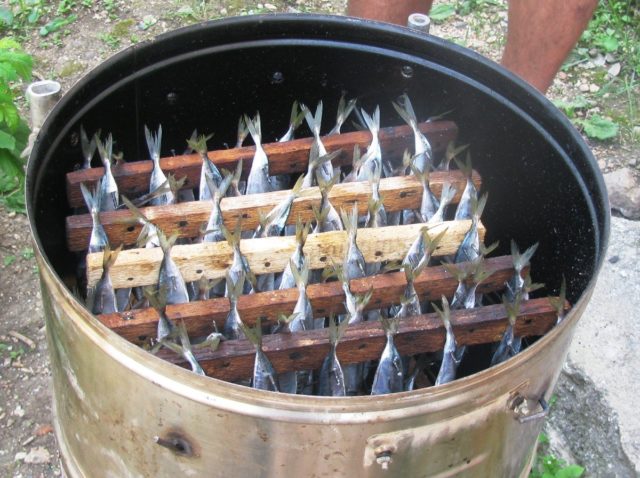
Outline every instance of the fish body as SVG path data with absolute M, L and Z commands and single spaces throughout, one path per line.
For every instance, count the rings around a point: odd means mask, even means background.
M 382 319 L 382 323 L 386 334 L 386 344 L 377 367 L 372 385 L 371 394 L 376 395 L 399 392 L 404 390 L 404 376 L 402 360 L 400 354 L 395 346 L 393 338 L 397 331 L 398 323 L 397 319 Z
M 440 202 L 430 188 L 429 175 L 429 171 L 425 171 L 423 172 L 414 167 L 413 171 L 415 176 L 421 183 L 423 187 L 423 192 L 421 201 L 420 212 L 423 222 L 426 222 L 432 219 L 436 214 L 440 207 Z
M 248 262 L 242 253 L 240 249 L 241 226 L 239 222 L 234 233 L 222 226 L 222 231 L 233 252 L 232 262 L 228 270 L 230 276 L 233 283 L 237 283 L 240 279 L 240 276 L 244 276 L 245 280 L 243 292 L 248 294 L 252 288 L 251 279 L 254 276 L 250 269 Z M 228 287 L 225 295 L 228 296 L 229 292 Z
M 207 136 L 201 135 L 196 142 L 188 141 L 189 145 L 198 153 L 202 161 L 201 173 L 200 178 L 198 197 L 200 201 L 212 199 L 211 198 L 212 191 L 207 180 L 208 177 L 217 186 L 219 186 L 223 178 L 221 173 L 217 166 L 209 159 L 207 152 L 207 141 L 212 135 Z
M 352 99 L 347 102 L 343 93 L 340 99 L 337 110 L 336 121 L 335 125 L 328 134 L 328 136 L 338 134 L 340 134 L 342 126 L 354 108 L 356 103 L 356 98 Z
M 304 224 L 299 216 L 296 225 L 296 247 L 290 259 L 285 268 L 279 286 L 280 290 L 296 287 L 295 279 L 292 270 L 293 265 L 299 270 L 300 270 L 304 267 L 306 262 L 303 249 L 309 230 L 309 224 L 305 222 Z
M 150 156 L 153 163 L 153 168 L 151 173 L 149 190 L 152 192 L 161 187 L 167 180 L 165 175 L 160 166 L 160 153 L 162 137 L 162 128 L 160 125 L 156 134 L 152 134 L 146 125 L 145 128 L 145 136 Z M 172 192 L 170 191 L 155 197 L 149 202 L 153 206 L 160 206 L 174 203 L 175 199 Z
M 262 349 L 261 328 L 261 320 L 258 318 L 255 329 L 250 329 L 244 325 L 242 326 L 246 337 L 253 344 L 256 351 L 254 362 L 254 368 L 252 382 L 252 387 L 257 389 L 273 391 L 279 391 L 278 377 L 273 366 Z
M 269 177 L 269 165 L 267 156 L 262 146 L 261 139 L 261 124 L 259 112 L 253 120 L 247 117 L 244 118 L 255 145 L 255 151 L 251 167 L 247 181 L 246 194 L 264 193 L 273 191 L 273 186 Z
M 119 205 L 118 187 L 111 169 L 112 162 L 113 138 L 110 134 L 104 144 L 96 137 L 95 139 L 104 168 L 104 172 L 99 184 L 100 211 L 112 211 L 117 209 Z
M 447 206 L 449 205 L 456 193 L 456 189 L 449 184 L 451 183 L 445 182 L 442 187 L 441 196 L 439 206 L 437 210 L 433 216 L 426 222 L 429 224 L 433 224 L 444 221 L 444 217 Z
M 166 304 L 178 304 L 190 302 L 186 284 L 181 274 L 179 269 L 171 257 L 171 249 L 175 241 L 176 237 L 174 236 L 168 239 L 160 232 L 157 233 L 160 241 L 160 246 L 164 253 L 160 268 L 158 285 L 160 289 L 166 289 Z
M 514 302 L 509 302 L 506 296 L 503 297 L 503 301 L 508 317 L 508 325 L 498 346 L 492 357 L 491 362 L 492 366 L 502 362 L 516 355 L 521 350 L 521 337 L 514 337 L 514 328 L 519 311 L 520 303 L 522 299 L 522 295 L 516 295 Z
M 92 314 L 107 314 L 117 312 L 117 304 L 112 282 L 110 276 L 110 270 L 116 260 L 121 248 L 111 251 L 108 244 L 103 253 L 103 271 L 100 279 L 95 288 L 92 310 Z
M 210 197 L 212 204 L 211 214 L 207 223 L 205 233 L 202 238 L 202 242 L 218 242 L 224 240 L 224 235 L 222 232 L 223 219 L 222 212 L 220 205 L 221 201 L 225 194 L 232 180 L 232 176 L 228 175 L 221 181 L 220 185 L 216 185 L 212 179 L 206 178 L 210 192 Z
M 356 176 L 356 181 L 365 181 L 370 179 L 377 170 L 382 171 L 382 155 L 379 141 L 380 119 L 380 110 L 377 106 L 372 116 L 369 116 L 363 109 L 362 115 L 369 130 L 372 136 L 371 142 L 361 160 L 360 167 Z
M 245 279 L 244 275 L 240 275 L 236 282 L 234 281 L 228 271 L 226 277 L 226 282 L 229 300 L 230 302 L 230 309 L 223 328 L 223 336 L 230 340 L 244 339 L 245 337 L 241 319 L 237 307 L 238 298 L 242 293 Z
M 402 118 L 410 127 L 414 134 L 414 150 L 413 163 L 416 169 L 421 172 L 432 170 L 434 165 L 432 149 L 429 141 L 419 129 L 415 112 L 408 96 L 405 94 L 400 97 L 400 103 L 393 103 L 394 108 Z
M 472 207 L 473 201 L 477 201 L 478 197 L 478 192 L 472 180 L 472 167 L 469 153 L 467 155 L 467 159 L 465 163 L 463 163 L 456 161 L 460 170 L 466 175 L 466 182 L 465 187 L 455 213 L 454 220 L 459 220 L 472 219 L 473 215 Z
M 314 206 L 312 207 L 316 220 L 316 225 L 313 232 L 316 233 L 326 232 L 339 230 L 343 230 L 343 225 L 340 216 L 330 202 L 328 196 L 331 189 L 337 180 L 337 176 L 334 176 L 329 182 L 325 182 L 323 178 L 318 174 L 318 181 L 321 194 L 321 203 L 319 209 Z
M 459 353 L 450 320 L 450 311 L 448 303 L 443 295 L 442 300 L 443 309 L 441 310 L 434 305 L 435 310 L 440 316 L 445 326 L 446 332 L 446 337 L 444 346 L 442 363 L 436 380 L 435 385 L 441 385 L 455 380 L 456 376 L 457 368 L 460 362 Z
M 487 197 L 485 193 L 477 202 L 472 200 L 473 213 L 471 226 L 468 232 L 466 233 L 460 246 L 454 257 L 454 263 L 465 262 L 469 261 L 470 262 L 474 261 L 480 257 L 480 240 L 478 230 L 478 224 L 486 202 Z
M 286 224 L 290 214 L 293 202 L 300 194 L 305 177 L 302 174 L 298 179 L 288 195 L 281 203 L 276 206 L 263 218 L 261 218 L 260 224 L 255 233 L 253 238 L 260 238 L 280 236 L 284 230 Z
M 295 130 L 299 127 L 304 117 L 304 111 L 300 110 L 297 101 L 294 101 L 292 107 L 288 128 L 284 135 L 279 139 L 279 142 L 285 142 L 290 141 L 294 138 L 294 134 Z
M 531 246 L 522 253 L 521 254 L 515 241 L 511 241 L 511 252 L 515 273 L 508 283 L 507 292 L 507 296 L 510 302 L 514 302 L 516 294 L 520 293 L 523 300 L 529 300 L 529 292 L 525 286 L 525 278 L 523 275 L 523 269 L 530 264 L 530 261 L 538 247 L 538 242 Z
M 317 105 L 315 115 L 312 115 L 310 110 L 306 106 L 302 105 L 301 108 L 304 113 L 305 119 L 314 137 L 314 141 L 311 149 L 314 150 L 318 157 L 322 157 L 328 154 L 326 149 L 320 137 L 320 132 L 323 110 L 322 100 Z M 318 165 L 316 173 L 318 175 L 325 181 L 330 181 L 334 175 L 333 167 L 330 159 Z M 309 178 L 313 180 L 313 175 Z
M 318 395 L 325 396 L 346 396 L 346 390 L 344 373 L 336 352 L 338 344 L 349 322 L 345 321 L 337 325 L 333 319 L 334 318 L 330 318 L 329 327 L 330 350 L 324 360 L 320 370 L 318 388 Z
M 88 250 L 89 253 L 99 252 L 103 251 L 108 244 L 108 238 L 99 218 L 100 206 L 101 198 L 99 197 L 100 189 L 95 190 L 93 194 L 89 191 L 83 183 L 81 185 L 81 191 L 88 209 L 92 218 L 92 228 Z
M 344 229 L 347 231 L 348 239 L 348 247 L 344 262 L 344 271 L 347 279 L 350 280 L 366 276 L 366 265 L 364 257 L 357 244 L 357 235 L 358 215 L 357 204 L 354 204 L 353 210 L 350 214 L 341 210 L 341 216 Z

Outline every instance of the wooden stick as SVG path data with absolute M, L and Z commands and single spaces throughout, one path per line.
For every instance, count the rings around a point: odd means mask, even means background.
M 229 302 L 227 298 L 217 298 L 208 300 L 167 306 L 165 314 L 174 321 L 183 320 L 187 328 L 190 337 L 202 337 L 212 332 L 214 322 L 218 330 L 222 330 L 229 310 Z M 253 326 L 258 317 L 263 317 L 263 324 L 274 324 L 280 314 L 291 315 L 298 297 L 298 290 L 293 288 L 280 291 L 273 291 L 241 296 L 238 303 L 239 314 L 247 325 Z M 98 315 L 99 320 L 110 329 L 133 343 L 141 344 L 151 337 L 155 337 L 159 318 L 157 313 L 152 307 L 120 313 Z M 350 281 L 350 289 L 355 294 L 365 294 L 370 290 L 374 291 L 366 310 L 388 307 L 399 303 L 399 299 L 406 285 L 404 272 L 396 272 L 376 275 Z M 414 281 L 415 288 L 422 301 L 427 300 L 432 301 L 439 300 L 442 295 L 451 298 L 458 284 L 457 280 L 447 273 L 442 266 L 427 267 Z M 315 317 L 324 317 L 330 314 L 344 314 L 344 294 L 338 282 L 308 285 L 307 292 Z M 487 293 L 501 290 L 514 273 L 511 255 L 485 259 L 484 265 L 490 276 L 478 286 L 478 293 Z
M 186 282 L 197 281 L 203 276 L 210 278 L 224 277 L 225 272 L 232 262 L 233 252 L 227 242 L 174 246 L 171 250 L 171 255 Z M 357 243 L 367 262 L 377 262 L 401 260 L 425 224 L 414 224 L 371 229 L 358 229 Z M 157 284 L 163 253 L 160 248 L 146 249 L 133 249 L 122 251 L 109 272 L 114 289 Z M 295 236 L 241 240 L 240 250 L 249 262 L 252 273 L 259 274 L 283 271 L 296 247 Z M 308 235 L 304 250 L 310 269 L 323 269 L 333 263 L 342 263 L 347 245 L 347 234 L 343 230 Z M 446 232 L 433 257 L 451 255 L 456 252 L 471 224 L 470 220 L 458 221 L 448 221 L 429 226 L 430 236 L 435 237 L 446 228 Z M 95 286 L 102 274 L 103 252 L 87 254 L 87 278 L 89 287 Z M 480 238 L 484 239 L 485 227 L 479 223 Z
M 270 143 L 263 145 L 269 159 L 271 175 L 306 172 L 309 153 L 313 138 L 305 138 L 282 143 Z M 128 162 L 112 170 L 121 194 L 132 197 L 148 193 L 152 162 L 148 160 Z M 160 165 L 165 174 L 173 174 L 179 179 L 186 176 L 184 188 L 198 188 L 202 163 L 198 154 L 161 158 Z M 324 137 L 323 142 L 329 152 L 342 150 L 341 154 L 333 161 L 334 166 L 351 164 L 353 148 L 356 144 L 365 149 L 372 139 L 369 131 L 359 131 Z M 413 146 L 413 133 L 408 126 L 387 127 L 380 130 L 379 138 L 383 154 L 399 157 L 405 149 Z M 70 207 L 81 207 L 85 206 L 80 189 L 81 182 L 92 188 L 103 174 L 103 167 L 69 172 L 66 177 L 67 196 Z M 430 141 L 434 152 L 444 151 L 449 142 L 455 139 L 458 131 L 455 123 L 448 121 L 436 121 L 418 124 L 420 129 Z M 254 146 L 212 151 L 207 155 L 217 166 L 232 171 L 239 160 L 243 160 L 243 169 L 249 171 L 255 150 Z
M 320 329 L 291 334 L 276 334 L 263 336 L 263 349 L 278 373 L 294 370 L 304 370 L 319 369 L 329 350 L 328 329 Z M 508 323 L 504 305 L 498 304 L 467 310 L 451 311 L 451 320 L 458 345 L 473 345 L 500 341 Z M 250 377 L 253 370 L 255 350 L 248 340 L 233 340 L 221 343 L 216 351 L 196 351 L 196 357 L 207 374 L 218 379 L 233 381 Z M 401 355 L 412 355 L 425 352 L 433 352 L 444 349 L 445 329 L 439 317 L 432 313 L 401 320 L 394 341 Z M 379 359 L 386 342 L 385 333 L 379 321 L 362 323 L 348 326 L 337 348 L 338 359 L 343 364 Z M 522 302 L 515 328 L 516 336 L 525 337 L 543 335 L 555 325 L 557 318 L 556 311 L 546 297 Z M 157 355 L 175 364 L 186 366 L 184 359 L 169 351 L 163 350 Z M 569 308 L 568 302 L 564 308 Z
M 176 234 L 180 237 L 196 237 L 200 232 L 201 226 L 206 225 L 213 205 L 210 201 L 196 201 L 174 205 L 142 208 L 142 213 L 168 236 Z M 289 191 L 274 192 L 229 198 L 225 198 L 220 202 L 226 227 L 234 227 L 240 217 L 242 219 L 242 230 L 256 230 L 260 213 L 266 214 L 288 197 Z M 423 191 L 421 183 L 414 176 L 383 178 L 380 183 L 380 193 L 387 212 L 419 208 Z M 110 244 L 121 245 L 134 245 L 142 228 L 128 210 L 100 213 L 100 220 L 108 236 Z M 368 200 L 371 196 L 370 182 L 354 182 L 335 185 L 329 196 L 332 204 L 337 210 L 348 207 L 357 201 L 360 214 L 366 214 Z M 67 244 L 70 251 L 82 251 L 88 248 L 92 225 L 91 215 L 84 214 L 66 217 Z M 302 191 L 302 195 L 294 201 L 288 223 L 294 224 L 299 215 L 304 221 L 313 220 L 312 205 L 319 206 L 321 197 L 318 187 L 312 187 Z M 439 197 L 444 182 L 449 182 L 457 191 L 452 203 L 458 203 L 466 184 L 466 179 L 460 171 L 431 173 L 430 186 L 435 195 Z M 472 177 L 477 189 L 481 188 L 481 179 L 478 173 L 474 172 Z

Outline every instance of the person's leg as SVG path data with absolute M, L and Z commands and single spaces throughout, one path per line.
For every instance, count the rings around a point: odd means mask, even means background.
M 406 25 L 408 16 L 413 13 L 422 13 L 427 14 L 431 7 L 433 0 L 349 0 L 347 10 L 347 14 L 351 16 L 364 18 L 402 25 Z
M 524 79 L 539 90 L 544 93 L 551 84 L 562 63 L 576 44 L 592 16 L 599 0 L 565 0 L 561 1 L 549 0 L 510 0 L 508 12 L 508 30 L 505 49 L 502 57 L 501 64 Z

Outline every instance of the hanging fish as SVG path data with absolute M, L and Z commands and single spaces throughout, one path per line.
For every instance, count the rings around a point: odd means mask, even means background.
M 401 300 L 401 305 L 395 317 L 402 318 L 411 317 L 419 315 L 422 313 L 419 297 L 414 286 L 414 280 L 424 269 L 426 262 L 422 261 L 417 267 L 413 267 L 409 264 L 403 265 L 403 269 L 405 274 L 406 284 Z
M 198 292 L 195 300 L 206 300 L 210 298 L 210 291 L 217 286 L 222 283 L 222 278 L 208 279 L 204 275 L 197 281 L 197 286 Z
M 439 164 L 437 169 L 440 171 L 449 171 L 450 165 L 451 160 L 455 159 L 460 153 L 466 149 L 470 145 L 463 145 L 456 147 L 454 141 L 450 141 L 447 146 L 444 156 Z
M 230 175 L 226 175 L 222 181 L 217 186 L 211 178 L 207 177 L 205 178 L 210 192 L 209 196 L 212 203 L 212 208 L 211 213 L 202 237 L 202 242 L 218 242 L 225 239 L 223 232 L 222 234 L 223 217 L 220 205 L 222 199 L 225 195 L 229 186 L 234 178 Z
M 455 277 L 459 281 L 451 303 L 451 310 L 466 309 L 471 309 L 477 307 L 477 301 L 476 290 L 479 284 L 487 278 L 491 274 L 485 269 L 483 260 L 479 259 L 474 262 L 461 264 L 457 264 L 443 263 L 442 265 L 448 273 Z
M 105 231 L 100 221 L 99 215 L 100 209 L 100 203 L 101 199 L 98 195 L 100 190 L 95 190 L 93 194 L 88 190 L 84 183 L 81 183 L 81 191 L 87 207 L 91 215 L 92 221 L 92 229 L 89 244 L 88 252 L 91 253 L 103 251 L 108 244 L 108 239 Z
M 240 250 L 241 225 L 239 220 L 233 233 L 229 231 L 224 225 L 220 226 L 224 236 L 233 251 L 233 257 L 232 262 L 228 270 L 233 283 L 237 283 L 241 275 L 245 276 L 244 293 L 249 293 L 252 289 L 251 278 L 253 274 L 250 269 L 248 262 Z M 227 289 L 226 296 L 228 296 L 228 287 Z
M 459 220 L 472 219 L 473 214 L 472 211 L 472 202 L 478 198 L 478 192 L 472 179 L 472 172 L 473 172 L 470 155 L 468 152 L 467 154 L 465 163 L 455 160 L 458 167 L 464 174 L 466 178 L 466 185 L 455 213 L 454 220 Z
M 437 210 L 433 216 L 426 222 L 429 224 L 435 224 L 444 221 L 444 215 L 447 207 L 454 198 L 456 193 L 456 189 L 449 183 L 445 182 L 442 187 L 442 188 L 439 206 Z
M 187 141 L 188 145 L 198 153 L 202 161 L 198 199 L 201 201 L 211 199 L 211 190 L 208 185 L 207 178 L 210 178 L 217 187 L 222 182 L 222 174 L 215 164 L 209 159 L 208 152 L 207 141 L 212 138 L 212 134 L 206 136 L 202 135 L 195 141 L 189 140 Z
M 343 370 L 336 353 L 337 346 L 343 335 L 348 325 L 348 320 L 337 324 L 333 317 L 330 317 L 328 330 L 330 345 L 330 349 L 322 364 L 319 375 L 318 384 L 318 395 L 323 396 L 346 396 L 345 381 Z
M 166 304 L 178 304 L 190 302 L 186 284 L 181 274 L 179 269 L 171 257 L 171 250 L 177 238 L 177 234 L 167 238 L 161 231 L 157 230 L 158 237 L 163 253 L 163 258 L 160 267 L 158 285 L 159 289 L 166 289 Z
M 387 214 L 384 205 L 383 199 L 380 194 L 380 190 L 381 168 L 375 165 L 370 181 L 371 189 L 371 200 L 379 205 L 375 208 L 374 207 L 375 213 L 371 218 L 371 209 L 369 209 L 369 215 L 366 221 L 368 225 L 365 227 L 385 227 L 387 224 Z M 370 206 L 371 202 L 369 202 Z
M 91 141 L 89 141 L 88 137 L 85 130 L 83 126 L 81 126 L 80 129 L 81 147 L 84 160 L 82 168 L 85 169 L 90 169 L 92 160 L 97 148 L 96 139 L 96 135 L 92 136 Z
M 399 99 L 399 103 L 393 102 L 393 106 L 401 117 L 410 127 L 414 134 L 414 159 L 413 163 L 420 172 L 428 171 L 434 169 L 432 148 L 428 140 L 423 133 L 419 130 L 416 115 L 408 95 L 404 94 Z
M 403 365 L 401 357 L 394 343 L 394 337 L 398 330 L 398 318 L 386 318 L 382 317 L 381 322 L 385 331 L 386 339 L 386 344 L 377 367 L 374 378 L 371 391 L 371 395 L 376 395 L 400 392 L 404 390 L 404 380 Z
M 343 183 L 355 182 L 357 178 L 357 173 L 361 166 L 361 155 L 360 146 L 357 144 L 355 144 L 353 149 L 351 171 L 343 177 L 342 182 Z
M 410 247 L 402 262 L 402 266 L 409 266 L 414 269 L 423 264 L 428 265 L 432 255 L 439 245 L 442 239 L 445 235 L 448 229 L 444 229 L 436 236 L 432 239 L 428 232 L 429 228 L 425 226 L 420 231 L 418 235 Z
M 514 336 L 514 329 L 518 314 L 522 297 L 518 294 L 516 294 L 515 299 L 511 304 L 505 295 L 503 298 L 503 303 L 507 313 L 508 319 L 507 327 L 499 344 L 492 357 L 490 364 L 492 366 L 503 362 L 519 353 L 521 349 L 521 345 L 522 341 L 521 337 Z
M 339 101 L 337 112 L 335 125 L 327 135 L 329 136 L 337 134 L 340 134 L 342 126 L 354 108 L 356 103 L 356 98 L 352 99 L 346 102 L 344 92 Z
M 305 176 L 301 175 L 285 199 L 271 210 L 267 215 L 261 218 L 259 227 L 255 230 L 254 238 L 260 238 L 280 236 L 284 230 L 286 224 L 291 211 L 292 205 L 295 199 L 299 197 L 301 192 Z
M 160 242 L 158 236 L 158 229 L 129 199 L 122 195 L 122 199 L 124 203 L 137 220 L 143 226 L 135 244 L 139 247 L 151 248 L 160 246 Z
M 309 380 L 310 371 L 289 371 L 278 374 L 277 378 L 280 392 L 294 394 L 298 393 L 299 388 Z M 273 330 L 273 333 L 292 333 L 298 331 L 306 330 L 305 326 L 298 313 L 294 312 L 288 317 L 282 314 L 278 318 L 279 325 Z
M 415 177 L 419 180 L 423 187 L 423 191 L 419 213 L 421 217 L 421 222 L 426 222 L 435 216 L 440 206 L 440 202 L 430 188 L 430 179 L 429 181 L 430 174 L 429 170 L 421 171 L 416 167 L 412 165 L 411 169 Z
M 163 345 L 183 357 L 190 364 L 192 372 L 202 376 L 206 375 L 204 371 L 193 354 L 192 348 L 184 321 L 181 320 L 177 328 L 180 345 L 170 340 L 163 341 Z
M 249 132 L 244 116 L 241 116 L 238 121 L 237 134 L 237 139 L 236 143 L 235 148 L 241 148 Z
M 472 198 L 471 202 L 472 206 L 472 223 L 470 229 L 465 235 L 462 242 L 457 251 L 454 258 L 454 263 L 456 263 L 476 260 L 480 255 L 480 239 L 478 231 L 478 224 L 487 200 L 487 194 L 485 194 L 477 201 Z
M 402 163 L 398 165 L 393 164 L 389 161 L 383 159 L 383 172 L 386 177 L 402 177 L 406 176 L 412 162 L 412 158 L 408 150 L 405 150 L 403 154 Z M 411 224 L 417 222 L 414 211 L 412 210 L 401 210 L 399 211 L 387 212 L 387 226 L 396 226 L 402 224 Z M 407 220 L 403 220 L 406 214 L 410 218 Z M 388 154 L 386 158 L 391 157 Z
M 358 214 L 357 203 L 355 203 L 350 214 L 343 210 L 340 213 L 344 229 L 347 233 L 348 241 L 348 246 L 344 261 L 344 271 L 348 280 L 364 277 L 366 274 L 366 265 L 364 257 L 357 244 L 357 238 Z
M 242 195 L 240 186 L 240 182 L 242 171 L 243 165 L 243 161 L 244 160 L 240 159 L 237 164 L 234 172 L 232 177 L 230 185 L 227 191 L 227 197 L 237 197 Z
M 237 307 L 238 298 L 242 295 L 245 281 L 245 275 L 241 273 L 235 281 L 227 270 L 226 276 L 226 282 L 227 294 L 230 304 L 230 309 L 223 328 L 223 334 L 225 338 L 230 340 L 243 339 L 245 338 L 244 331 L 242 327 L 243 323 L 240 317 Z
M 309 271 L 308 264 L 303 264 L 302 268 L 299 269 L 291 260 L 289 265 L 293 274 L 299 294 L 298 299 L 294 308 L 293 313 L 296 314 L 296 319 L 291 325 L 291 331 L 304 330 L 309 330 L 313 328 L 314 324 L 314 318 L 311 303 L 307 294 L 307 287 L 309 280 Z
M 107 243 L 103 252 L 103 269 L 101 277 L 95 288 L 92 307 L 92 313 L 96 315 L 113 313 L 117 312 L 117 307 L 116 298 L 110 276 L 110 270 L 116 260 L 118 255 L 122 249 L 122 246 L 112 251 Z
M 148 149 L 151 159 L 153 162 L 153 168 L 151 173 L 149 191 L 152 192 L 161 187 L 167 180 L 165 175 L 160 166 L 160 155 L 162 136 L 162 127 L 159 126 L 156 134 L 152 134 L 146 125 L 144 126 L 145 136 Z M 174 199 L 173 195 L 170 191 L 152 198 L 150 204 L 154 206 L 159 206 L 173 203 Z
M 556 325 L 560 323 L 564 319 L 565 315 L 566 291 L 566 280 L 563 274 L 559 295 L 557 298 L 553 297 L 549 298 L 550 303 L 555 309 L 557 313 L 557 320 Z
M 320 137 L 320 131 L 322 119 L 323 108 L 322 101 L 320 101 L 317 106 L 314 117 L 311 112 L 305 105 L 301 105 L 301 108 L 304 113 L 307 124 L 313 135 L 314 141 L 310 151 L 310 163 L 312 156 L 312 150 L 320 159 L 328 154 L 326 149 Z M 327 159 L 318 165 L 316 172 L 324 181 L 330 181 L 334 175 L 333 166 L 330 159 Z M 312 180 L 314 176 L 311 174 L 310 179 Z
M 159 317 L 157 325 L 156 341 L 157 345 L 168 339 L 175 338 L 177 330 L 175 325 L 171 319 L 170 320 L 166 314 L 166 288 L 156 289 L 150 286 L 142 288 L 144 296 L 149 303 L 156 311 Z
M 337 175 L 332 177 L 330 181 L 326 181 L 318 174 L 318 182 L 321 195 L 321 201 L 319 209 L 314 205 L 311 206 L 316 220 L 316 225 L 313 232 L 316 233 L 326 232 L 339 230 L 343 230 L 342 222 L 339 215 L 335 209 L 331 204 L 328 197 L 332 188 L 338 179 Z
M 371 142 L 361 160 L 360 167 L 357 173 L 356 178 L 357 181 L 364 181 L 369 179 L 377 168 L 382 172 L 382 155 L 379 141 L 380 119 L 380 113 L 379 106 L 376 106 L 372 117 L 370 116 L 362 109 L 362 115 L 372 136 Z
M 300 126 L 304 117 L 304 111 L 299 110 L 298 102 L 294 100 L 292 107 L 290 117 L 289 125 L 287 130 L 283 136 L 277 142 L 284 142 L 291 141 L 294 137 L 294 133 L 296 129 Z
M 109 134 L 105 143 L 102 143 L 96 135 L 94 137 L 102 162 L 104 168 L 104 172 L 99 184 L 99 196 L 101 200 L 100 207 L 100 212 L 108 211 L 112 211 L 117 209 L 119 205 L 118 187 L 111 170 L 113 152 L 113 139 L 111 134 Z
M 415 389 L 415 382 L 419 374 L 423 371 L 426 366 L 428 362 L 429 354 L 425 353 L 421 353 L 416 357 L 415 364 L 412 373 L 405 378 L 404 391 L 411 391 Z
M 439 309 L 436 304 L 432 305 L 440 317 L 444 324 L 446 332 L 446 337 L 444 346 L 442 363 L 435 383 L 436 386 L 448 383 L 455 380 L 457 368 L 462 358 L 458 356 L 458 349 L 450 320 L 450 311 L 449 304 L 445 296 L 442 296 L 442 310 Z
M 299 215 L 296 224 L 296 247 L 290 259 L 285 268 L 279 286 L 279 290 L 287 289 L 295 287 L 295 279 L 292 270 L 292 265 L 293 265 L 300 270 L 305 266 L 306 262 L 303 249 L 309 232 L 310 224 L 303 222 Z
M 386 222 L 386 216 L 383 205 L 381 201 L 370 198 L 369 200 L 366 220 L 364 225 L 368 228 L 374 228 L 381 227 L 380 222 Z M 366 275 L 368 276 L 376 274 L 381 270 L 381 262 L 367 262 L 365 269 Z
M 529 265 L 530 261 L 537 249 L 539 244 L 535 243 L 527 249 L 521 254 L 516 243 L 512 239 L 511 244 L 511 255 L 515 272 L 508 284 L 507 293 L 507 297 L 512 303 L 515 295 L 521 292 L 523 301 L 529 299 L 528 293 L 523 290 L 525 283 L 525 278 L 522 273 L 523 269 Z
M 255 151 L 251 167 L 247 181 L 246 194 L 264 193 L 273 191 L 273 187 L 269 175 L 269 165 L 267 156 L 262 146 L 261 123 L 259 112 L 252 121 L 249 117 L 245 116 L 245 121 L 255 145 Z
M 256 352 L 252 382 L 252 387 L 257 389 L 273 391 L 279 391 L 279 386 L 276 372 L 268 358 L 262 349 L 261 319 L 258 317 L 255 328 L 251 329 L 244 325 L 241 325 L 246 337 L 254 346 Z
M 319 184 L 317 178 L 321 177 L 324 181 L 324 174 L 321 170 L 321 166 L 327 162 L 331 162 L 336 157 L 341 154 L 342 150 L 338 150 L 331 153 L 327 153 L 321 156 L 319 154 L 317 146 L 313 144 L 310 149 L 307 172 L 301 188 L 307 188 L 313 186 L 315 180 Z M 340 179 L 338 174 L 336 182 Z M 331 175 L 329 179 L 333 179 Z

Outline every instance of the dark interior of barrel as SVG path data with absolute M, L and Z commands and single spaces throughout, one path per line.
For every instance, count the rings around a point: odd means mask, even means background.
M 528 110 L 529 104 L 517 106 L 499 93 L 505 78 L 493 78 L 480 66 L 469 65 L 461 72 L 461 60 L 441 45 L 409 46 L 408 40 L 387 39 L 387 47 L 359 43 L 368 32 L 347 33 L 339 31 L 343 39 L 313 38 L 299 30 L 300 37 L 253 39 L 218 45 L 206 33 L 196 31 L 176 37 L 185 44 L 174 53 L 166 40 L 149 53 L 149 48 L 108 62 L 85 79 L 63 103 L 47 124 L 48 132 L 40 137 L 40 152 L 31 168 L 32 221 L 47 259 L 69 286 L 73 286 L 78 256 L 66 249 L 64 219 L 73 212 L 66 201 L 65 175 L 80 166 L 82 159 L 78 135 L 80 128 L 114 134 L 115 150 L 123 152 L 125 160 L 149 159 L 142 127 L 163 127 L 163 157 L 181 150 L 194 128 L 201 132 L 214 132 L 209 149 L 222 149 L 234 144 L 238 117 L 243 114 L 261 113 L 264 142 L 274 141 L 285 131 L 293 100 L 312 105 L 324 100 L 324 118 L 334 119 L 340 94 L 358 98 L 358 107 L 370 111 L 380 105 L 382 127 L 404 124 L 390 104 L 400 95 L 407 92 L 421 121 L 442 114 L 459 126 L 458 144 L 469 144 L 474 168 L 482 175 L 482 191 L 490 194 L 482 219 L 487 231 L 486 244 L 501 241 L 495 255 L 509 254 L 509 244 L 512 239 L 523 247 L 540 242 L 531 266 L 533 280 L 547 285 L 540 295 L 557 295 L 562 275 L 567 279 L 569 302 L 575 302 L 592 277 L 598 261 L 601 238 L 597 219 L 599 204 L 590 198 L 590 175 L 576 172 L 586 167 L 571 137 L 556 126 L 550 111 Z M 466 364 L 487 364 L 489 345 L 475 347 L 472 353 L 483 357 L 478 360 L 465 360 Z M 476 372 L 477 367 L 467 365 L 460 370 L 460 376 Z M 295 136 L 310 136 L 305 125 Z M 348 121 L 343 131 L 354 130 Z

